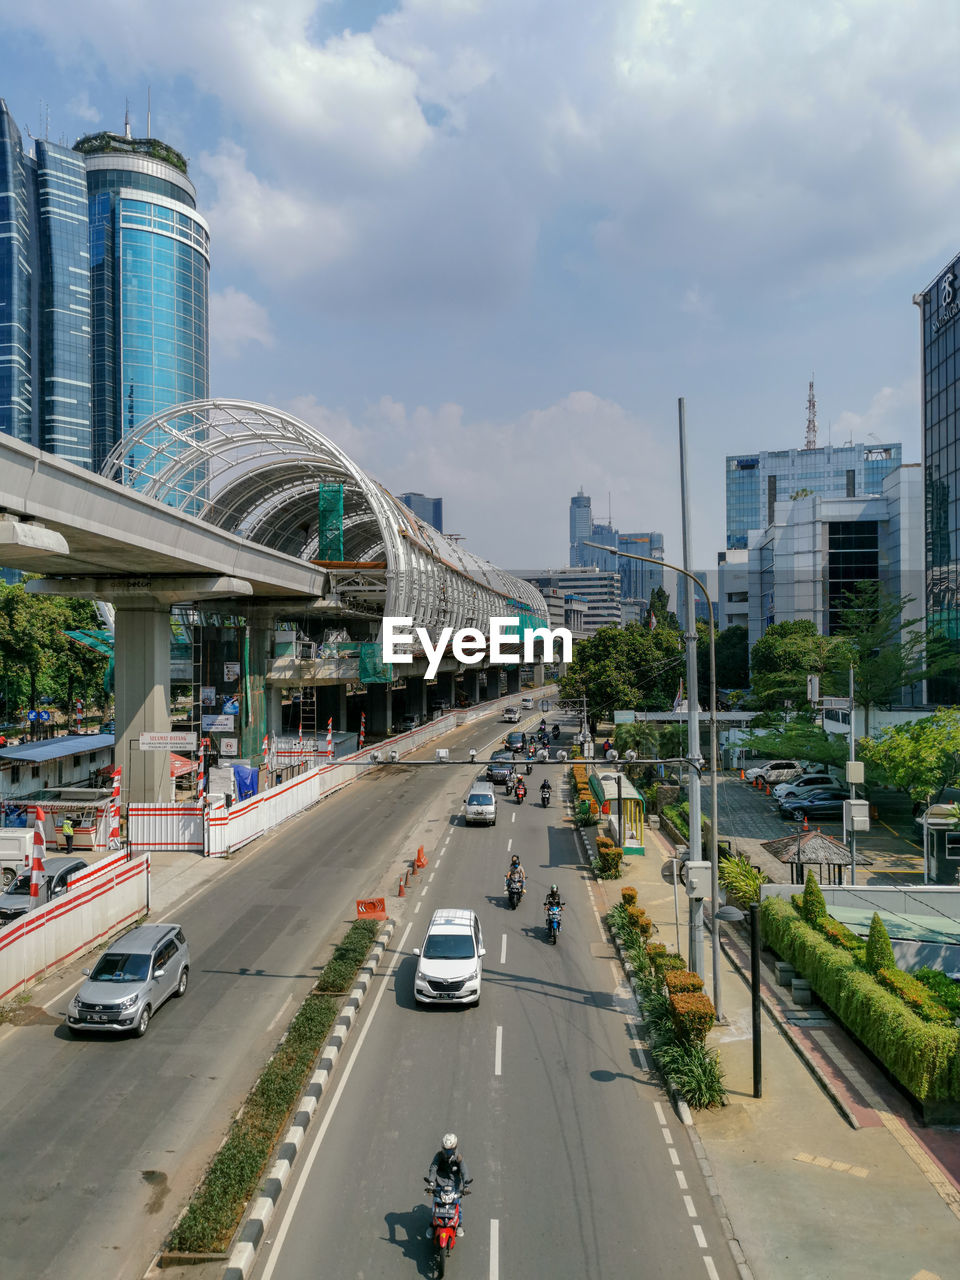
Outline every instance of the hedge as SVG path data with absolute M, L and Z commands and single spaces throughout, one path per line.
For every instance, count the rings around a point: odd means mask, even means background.
M 714 1023 L 716 1014 L 712 1001 L 702 992 L 685 991 L 669 995 L 669 1002 L 673 1022 L 678 1038 L 689 1043 L 703 1044 L 706 1036 Z
M 669 994 L 677 994 L 685 992 L 700 992 L 703 988 L 703 979 L 698 975 L 688 970 L 676 968 L 664 971 L 664 982 Z
M 881 986 L 891 991 L 907 1004 L 910 1009 L 925 1021 L 949 1026 L 953 1025 L 953 1017 L 939 1001 L 934 993 L 914 977 L 894 966 L 890 968 L 882 968 L 874 975 Z
M 905 1004 L 901 998 L 888 991 L 858 965 L 851 954 L 839 948 L 805 923 L 785 900 L 771 896 L 760 905 L 763 939 L 807 978 L 816 994 L 885 1066 L 900 1083 L 921 1102 L 940 1101 L 960 1102 L 960 1030 L 924 1021 Z

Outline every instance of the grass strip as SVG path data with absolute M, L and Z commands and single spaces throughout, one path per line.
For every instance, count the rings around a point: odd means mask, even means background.
M 307 996 L 231 1127 L 226 1141 L 217 1153 L 192 1200 L 167 1242 L 168 1250 L 196 1253 L 225 1253 L 248 1202 L 255 1191 L 273 1149 L 313 1069 L 316 1060 L 339 1013 L 342 1000 L 330 992 L 348 992 L 375 939 L 379 926 L 375 921 L 355 921 L 336 948 L 312 992 Z

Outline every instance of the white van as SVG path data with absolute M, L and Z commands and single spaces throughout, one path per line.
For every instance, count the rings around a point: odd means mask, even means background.
M 518 723 L 521 718 L 521 712 L 519 707 L 515 706 L 509 706 L 503 710 L 502 720 L 505 722 L 514 723 Z
M 421 948 L 413 949 L 418 961 L 414 982 L 415 1000 L 419 1003 L 479 1004 L 483 957 L 485 952 L 479 919 L 474 911 L 468 909 L 442 908 L 434 912 Z
M 465 802 L 465 825 L 472 825 L 481 824 L 488 825 L 495 825 L 497 803 L 493 784 L 485 780 L 477 780 L 472 784 Z

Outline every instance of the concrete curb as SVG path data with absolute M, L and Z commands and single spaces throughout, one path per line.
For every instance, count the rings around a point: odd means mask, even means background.
M 396 926 L 393 919 L 387 921 L 374 943 L 366 964 L 358 973 L 356 981 L 320 1053 L 318 1064 L 300 1099 L 289 1128 L 277 1147 L 277 1157 L 262 1183 L 261 1194 L 252 1204 L 230 1253 L 223 1280 L 245 1280 L 253 1266 L 257 1249 L 264 1237 L 282 1191 L 290 1176 L 295 1159 L 303 1144 L 309 1124 L 326 1089 L 333 1070 Z
M 859 1121 L 816 1062 L 809 1054 L 803 1042 L 793 1034 L 793 1029 L 784 1016 L 782 1009 L 776 1001 L 771 1001 L 761 988 L 760 999 L 763 1007 L 781 1034 L 816 1080 L 818 1084 L 847 1122 L 855 1130 L 862 1128 Z M 721 930 L 721 947 L 736 970 L 749 986 L 750 980 L 749 973 Z

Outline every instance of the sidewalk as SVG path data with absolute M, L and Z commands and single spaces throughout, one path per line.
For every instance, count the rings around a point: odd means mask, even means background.
M 776 987 L 770 965 L 763 964 L 762 1098 L 753 1098 L 749 935 L 722 924 L 721 989 L 726 1022 L 712 1031 L 708 1042 L 719 1050 L 726 1074 L 729 1104 L 715 1112 L 694 1112 L 694 1121 L 731 1223 L 756 1280 L 868 1280 L 948 1280 L 960 1271 L 960 1131 L 918 1127 L 905 1100 L 825 1010 L 800 1010 L 785 988 Z M 629 858 L 621 881 L 598 883 L 608 906 L 620 900 L 621 885 L 636 886 L 639 902 L 659 929 L 657 939 L 674 951 L 677 941 L 669 842 L 657 831 L 647 831 L 646 856 Z M 680 952 L 686 954 L 687 895 L 680 885 Z M 712 991 L 711 951 L 708 925 L 706 991 Z

